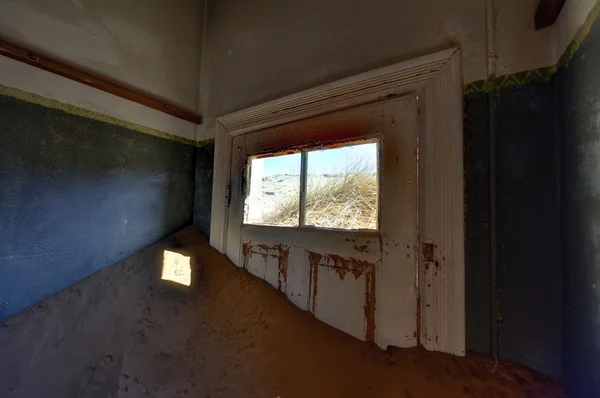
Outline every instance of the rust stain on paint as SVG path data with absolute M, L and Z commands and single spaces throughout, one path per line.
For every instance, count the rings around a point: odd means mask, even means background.
M 363 273 L 373 267 L 373 264 L 366 261 L 360 260 L 353 258 L 347 258 L 334 254 L 326 254 L 325 258 L 334 262 L 333 267 L 337 269 L 342 269 L 346 271 L 351 271 L 356 278 L 360 277 L 361 273 Z
M 333 268 L 340 278 L 343 281 L 348 272 L 351 272 L 356 280 L 363 274 L 371 269 L 374 265 L 368 262 L 352 258 L 348 258 L 344 257 L 334 254 L 328 254 L 324 256 L 326 263 L 333 262 L 333 265 L 326 264 L 327 267 Z
M 267 261 L 269 256 L 276 257 L 278 260 L 278 282 L 277 287 L 278 291 L 282 291 L 282 287 L 287 283 L 287 272 L 289 257 L 289 247 L 285 245 L 281 244 L 271 246 L 261 243 L 254 245 L 264 251 L 264 253 L 256 253 L 262 255 L 265 260 L 265 264 Z M 280 254 L 276 255 L 269 254 L 270 251 L 276 251 Z
M 370 252 L 370 251 L 367 244 L 359 246 L 357 245 L 354 246 L 354 249 L 362 253 L 366 252 Z
M 278 291 L 282 291 L 282 283 L 285 285 L 287 282 L 287 273 L 289 258 L 289 252 L 290 248 L 280 244 L 273 247 L 278 249 L 279 253 L 278 260 Z
M 243 254 L 243 260 L 244 268 L 248 268 L 247 267 L 251 254 L 252 245 L 251 242 L 246 242 L 242 244 Z
M 366 329 L 365 334 L 365 341 L 374 341 L 375 333 L 375 303 L 376 299 L 375 292 L 375 270 L 373 266 L 366 274 L 366 295 L 364 309 Z
M 342 281 L 344 280 L 346 273 L 350 270 L 343 268 L 334 267 L 334 270 Z
M 365 341 L 374 341 L 375 335 L 375 308 L 376 304 L 375 275 L 375 265 L 366 261 L 350 258 L 343 257 L 339 255 L 333 254 L 320 255 L 320 254 L 309 252 L 311 276 L 311 283 L 313 303 L 312 313 L 315 312 L 317 285 L 317 275 L 319 264 L 323 258 L 326 262 L 325 266 L 333 269 L 340 278 L 343 281 L 349 271 L 357 279 L 363 275 L 365 276 L 365 284 L 366 282 L 365 293 L 364 313 L 365 321 Z
M 417 294 L 416 303 L 416 329 L 413 334 L 417 341 L 417 345 L 420 345 L 421 343 L 420 335 L 421 331 L 421 296 Z
M 423 260 L 426 261 L 432 262 L 434 258 L 434 244 L 432 243 L 423 243 L 423 249 L 422 247 L 423 255 Z
M 256 246 L 268 252 L 270 250 L 274 248 L 265 244 L 259 243 L 257 244 L 256 245 Z
M 310 270 L 310 288 L 312 300 L 312 313 L 315 314 L 316 306 L 317 289 L 318 271 L 319 264 L 323 255 L 317 253 L 309 252 Z

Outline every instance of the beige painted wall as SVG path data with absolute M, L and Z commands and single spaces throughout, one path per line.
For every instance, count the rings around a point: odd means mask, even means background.
M 573 38 L 577 30 L 585 20 L 597 0 L 575 0 L 567 1 L 556 23 L 549 27 L 538 31 L 534 30 L 534 16 L 539 0 L 494 0 L 496 51 L 498 57 L 497 72 L 498 76 L 555 65 L 562 55 Z
M 538 0 L 424 0 L 420 1 L 396 0 L 282 0 L 278 1 L 208 0 L 206 35 L 202 81 L 202 99 L 205 122 L 199 129 L 199 139 L 214 137 L 214 121 L 216 117 L 289 94 L 372 69 L 453 46 L 461 46 L 464 83 L 485 79 L 488 75 L 488 50 L 497 61 L 496 75 L 505 75 L 555 64 L 588 14 L 596 0 L 574 0 L 568 2 L 556 24 L 550 28 L 534 31 L 534 17 Z M 487 3 L 493 5 L 494 17 L 490 23 L 496 46 L 488 49 Z
M 204 0 L 1 0 L 0 5 L 0 36 L 69 61 L 100 74 L 194 110 L 202 111 L 206 122 L 199 127 L 196 136 L 200 140 L 214 137 L 214 121 L 216 117 L 273 99 L 368 70 L 454 46 L 461 46 L 464 83 L 487 78 L 489 50 L 497 58 L 497 76 L 555 64 L 597 0 L 568 1 L 555 26 L 539 31 L 534 31 L 533 20 L 538 0 L 424 0 L 416 2 L 405 0 L 255 0 L 207 0 L 207 26 L 204 27 Z M 487 4 L 494 4 L 493 28 L 496 47 L 488 49 L 486 11 Z
M 193 110 L 199 109 L 199 88 L 203 22 L 204 16 L 204 0 L 1 0 L 0 5 L 0 37 L 55 56 L 102 75 Z
M 201 129 L 199 138 L 213 137 L 214 118 L 222 115 L 305 89 L 379 67 L 454 46 L 462 45 L 464 76 L 469 81 L 486 78 L 486 57 L 485 0 L 433 0 L 411 1 L 387 0 L 303 0 L 258 0 L 251 2 L 243 0 L 209 0 L 202 84 L 202 99 L 205 122 Z

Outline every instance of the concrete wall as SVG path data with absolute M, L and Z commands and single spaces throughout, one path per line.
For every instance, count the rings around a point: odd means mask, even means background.
M 600 22 L 596 21 L 586 39 L 569 64 L 557 74 L 560 93 L 558 109 L 563 118 L 562 122 L 564 166 L 563 171 L 564 230 L 563 239 L 567 243 L 565 255 L 565 280 L 564 287 L 565 297 L 564 380 L 573 398 L 600 396 L 600 295 L 600 190 L 600 126 L 598 112 L 600 105 L 600 77 L 597 72 L 600 61 Z
M 0 95 L 0 320 L 15 314 L 28 306 L 133 253 L 192 222 L 195 154 L 196 147 L 133 131 L 126 128 Z
M 72 0 L 47 1 L 43 0 L 2 0 L 0 4 L 0 37 L 59 58 L 73 64 L 193 110 L 199 108 L 199 87 L 204 7 L 204 0 Z

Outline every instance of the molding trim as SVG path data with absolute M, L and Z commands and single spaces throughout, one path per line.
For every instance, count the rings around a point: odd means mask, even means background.
M 494 90 L 499 90 L 510 87 L 542 82 L 546 82 L 550 81 L 556 72 L 561 68 L 567 67 L 569 63 L 572 59 L 589 33 L 592 27 L 600 15 L 600 1 L 597 1 L 583 23 L 577 31 L 574 37 L 559 60 L 557 64 L 545 67 L 520 72 L 508 75 L 504 75 L 491 79 L 481 80 L 468 83 L 463 86 L 463 91 L 464 95 L 472 93 L 487 93 Z
M 46 71 L 9 58 L 0 56 L 0 94 L 66 112 L 71 114 L 89 118 L 107 123 L 124 127 L 139 132 L 190 145 L 197 146 L 196 135 L 197 125 L 142 105 Z
M 598 18 L 600 14 L 600 1 L 596 1 L 596 3 L 591 10 L 585 20 L 583 24 L 580 26 L 571 42 L 567 47 L 557 64 L 559 68 L 567 66 L 567 65 L 574 56 L 577 51 L 589 33 L 592 27 Z
M 475 81 L 464 85 L 463 88 L 463 94 L 466 95 L 472 93 L 487 93 L 491 91 L 504 89 L 509 87 L 541 82 L 549 82 L 557 71 L 557 65 L 520 72 L 513 74 L 500 76 L 493 79 Z
M 421 268 L 421 280 L 430 282 L 419 287 L 423 304 L 418 308 L 421 343 L 429 350 L 465 356 L 465 311 L 464 202 L 462 72 L 459 48 L 452 48 L 440 52 L 357 75 L 217 118 L 215 122 L 215 149 L 210 236 L 210 244 L 222 253 L 228 253 L 235 257 L 228 248 L 227 240 L 235 237 L 235 233 L 228 233 L 230 214 L 230 194 L 233 142 L 234 137 L 378 101 L 383 101 L 411 93 L 418 96 L 423 105 L 420 109 L 419 151 L 420 155 L 420 223 L 421 241 L 436 247 L 431 257 L 420 260 L 435 262 L 436 267 L 431 266 L 429 272 Z
M 457 52 L 457 47 L 386 67 L 367 72 L 272 101 L 223 116 L 216 120 L 233 136 L 244 134 L 249 132 L 320 115 L 347 107 L 380 99 L 390 94 L 385 91 L 425 81 L 434 77 L 452 55 Z M 357 97 L 365 97 L 365 100 L 357 101 Z
M 122 127 L 142 133 L 185 144 L 199 147 L 205 145 L 204 143 L 167 133 L 137 124 L 118 119 L 101 113 L 92 111 L 84 108 L 78 107 L 35 94 L 26 92 L 15 88 L 4 86 L 0 84 L 0 96 L 6 96 L 34 104 L 62 111 L 66 113 L 91 119 Z
M 7 41 L 0 38 L 0 54 L 13 59 L 64 77 L 126 99 L 195 124 L 200 124 L 202 121 L 202 116 L 176 105 L 168 103 L 151 95 L 86 71 L 82 69 L 37 52 Z

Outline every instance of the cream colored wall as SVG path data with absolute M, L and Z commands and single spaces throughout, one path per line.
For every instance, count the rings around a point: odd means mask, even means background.
M 577 30 L 585 20 L 597 0 L 575 0 L 567 1 L 556 23 L 550 27 L 536 31 L 534 27 L 534 17 L 539 0 L 493 0 L 495 15 L 495 27 L 496 53 L 498 58 L 497 71 L 498 76 L 510 74 L 555 65 L 562 55 L 573 38 Z
M 214 138 L 214 119 L 222 115 L 341 78 L 452 46 L 461 46 L 463 77 L 465 84 L 488 77 L 488 52 L 497 65 L 495 74 L 499 76 L 554 65 L 558 60 L 593 6 L 596 0 L 574 0 L 567 2 L 557 23 L 551 27 L 536 32 L 533 21 L 539 0 L 459 0 L 450 2 L 441 0 L 406 1 L 390 0 L 334 0 L 278 1 L 258 0 L 251 3 L 241 0 L 208 0 L 206 35 L 201 93 L 205 122 L 199 129 L 198 139 Z M 487 7 L 493 7 L 493 21 L 487 22 Z M 488 32 L 493 32 L 494 46 L 488 49 Z
M 331 0 L 281 1 L 207 0 L 206 9 L 207 22 L 204 26 L 205 0 L 56 0 L 2 0 L 0 4 L 0 37 L 50 54 L 115 80 L 203 114 L 206 120 L 193 135 L 200 140 L 214 137 L 214 120 L 219 116 L 273 99 L 368 70 L 454 46 L 461 46 L 464 83 L 485 79 L 488 75 L 488 52 L 497 63 L 496 74 L 500 76 L 555 64 L 597 0 L 574 0 L 567 2 L 556 24 L 540 31 L 534 31 L 533 21 L 538 0 L 426 0 L 415 2 L 392 0 Z M 127 119 L 128 115 L 120 109 L 106 109 L 108 113 Z M 485 14 L 491 5 L 494 11 L 493 21 L 489 24 Z M 491 29 L 496 44 L 488 49 L 488 33 Z
M 457 0 L 451 1 L 433 0 L 411 1 L 385 0 L 307 0 L 303 1 L 287 0 L 274 1 L 264 0 L 249 2 L 242 0 L 209 0 L 202 84 L 203 113 L 205 120 L 200 132 L 200 138 L 214 137 L 214 119 L 219 116 L 289 94 L 372 69 L 458 45 L 462 46 L 464 78 L 467 82 L 486 78 L 486 58 L 485 0 Z
M 1 0 L 0 5 L 0 37 L 54 56 L 124 84 L 128 85 L 192 110 L 199 109 L 199 88 L 204 6 L 204 0 Z

